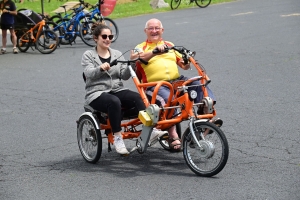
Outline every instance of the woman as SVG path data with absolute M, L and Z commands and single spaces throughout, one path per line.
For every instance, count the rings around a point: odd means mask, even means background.
M 129 154 L 129 153 L 125 146 L 122 136 L 120 123 L 122 119 L 121 110 L 121 106 L 127 108 L 135 106 L 137 110 L 145 110 L 145 106 L 139 94 L 124 87 L 124 86 L 121 80 L 128 80 L 131 76 L 128 66 L 125 64 L 118 64 L 114 66 L 110 66 L 110 62 L 115 59 L 124 60 L 121 52 L 117 50 L 110 48 L 111 41 L 113 38 L 112 32 L 108 26 L 101 24 L 96 24 L 93 30 L 93 38 L 96 42 L 96 46 L 94 49 L 88 50 L 83 54 L 81 63 L 83 67 L 86 80 L 86 90 L 85 103 L 88 104 L 96 110 L 107 113 L 108 114 L 114 136 L 114 143 L 116 151 L 120 154 Z M 165 133 L 161 131 L 154 131 L 151 136 L 150 141 L 154 140 Z

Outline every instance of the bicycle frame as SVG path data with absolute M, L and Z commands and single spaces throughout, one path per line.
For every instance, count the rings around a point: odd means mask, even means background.
M 42 20 L 33 27 L 29 29 L 26 33 L 21 36 L 21 41 L 27 43 L 32 42 L 30 43 L 35 43 L 38 37 L 41 33 L 46 23 L 45 24 L 45 20 Z M 28 39 L 24 39 L 25 35 L 28 35 L 26 34 L 30 34 L 30 38 L 29 36 Z M 37 28 L 37 32 L 34 36 L 34 32 Z

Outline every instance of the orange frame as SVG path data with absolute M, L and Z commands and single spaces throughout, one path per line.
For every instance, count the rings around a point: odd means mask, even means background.
M 213 113 L 209 114 L 199 115 L 196 116 L 193 110 L 194 102 L 189 100 L 189 95 L 190 94 L 186 93 L 180 96 L 178 90 L 174 96 L 174 90 L 172 84 L 166 81 L 162 81 L 147 83 L 140 83 L 139 79 L 135 76 L 133 79 L 135 85 L 146 107 L 147 107 L 151 104 L 154 104 L 159 89 L 162 85 L 166 86 L 170 88 L 170 95 L 166 104 L 161 110 L 159 120 L 156 125 L 156 128 L 163 130 L 165 130 L 183 121 L 187 120 L 191 117 L 195 117 L 201 119 L 212 119 L 216 114 L 216 110 L 214 109 Z M 121 123 L 121 127 L 125 128 L 125 130 L 122 134 L 124 139 L 137 138 L 141 134 L 141 130 L 137 130 L 134 132 L 129 131 L 128 127 L 134 127 L 143 123 L 137 118 Z M 208 97 L 208 93 L 205 84 L 211 80 L 209 78 L 193 57 L 189 57 L 189 60 L 196 69 L 198 73 L 201 77 L 200 81 L 202 86 L 203 92 L 203 97 Z M 172 119 L 168 119 L 169 112 L 165 112 L 165 110 L 171 110 L 171 112 L 175 110 L 174 106 L 178 107 L 178 103 L 181 107 L 181 114 Z M 150 103 L 146 95 L 144 88 L 148 87 L 151 86 L 155 86 L 152 98 Z M 107 120 L 107 124 L 100 124 L 100 130 L 112 129 L 111 128 L 109 120 Z M 108 142 L 113 144 L 113 137 L 112 133 L 108 133 Z M 182 85 L 187 85 L 194 80 L 186 80 Z

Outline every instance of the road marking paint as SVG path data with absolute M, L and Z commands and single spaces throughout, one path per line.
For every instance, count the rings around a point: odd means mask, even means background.
M 231 15 L 232 16 L 236 16 L 243 15 L 252 14 L 254 12 L 248 12 L 244 13 L 240 13 Z
M 282 15 L 281 16 L 281 17 L 285 17 L 296 16 L 300 16 L 300 13 L 292 13 L 294 14 Z

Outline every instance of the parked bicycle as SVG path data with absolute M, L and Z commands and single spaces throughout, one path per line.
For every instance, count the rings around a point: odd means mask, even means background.
M 73 8 L 74 13 L 71 19 L 63 18 L 62 17 L 60 21 L 61 21 L 58 25 L 53 22 L 48 22 L 46 23 L 54 28 L 51 29 L 59 35 L 59 43 L 63 45 L 70 44 L 74 43 L 78 35 L 79 37 L 80 35 L 81 39 L 82 39 L 80 31 L 84 31 L 86 29 L 90 29 L 89 19 L 85 12 L 84 13 L 84 9 L 86 5 L 83 1 L 80 1 L 81 5 L 79 8 Z M 81 27 L 84 26 L 84 28 Z
M 126 63 L 130 70 L 133 81 L 138 91 L 146 106 L 146 110 L 134 115 L 130 111 L 135 109 L 124 110 L 124 116 L 121 126 L 123 129 L 122 135 L 124 139 L 136 139 L 136 145 L 130 152 L 136 151 L 141 154 L 145 153 L 147 149 L 152 144 L 149 144 L 149 138 L 154 127 L 162 130 L 166 130 L 175 125 L 179 124 L 183 121 L 188 121 L 188 127 L 181 137 L 183 152 L 183 156 L 189 168 L 197 175 L 210 177 L 219 173 L 226 165 L 229 153 L 229 146 L 225 135 L 221 129 L 209 121 L 216 115 L 216 111 L 213 105 L 212 99 L 208 97 L 208 92 L 206 86 L 211 82 L 206 73 L 205 69 L 194 59 L 195 53 L 183 47 L 175 46 L 170 48 L 182 54 L 182 57 L 185 62 L 190 62 L 195 68 L 199 75 L 186 80 L 175 83 L 171 83 L 164 81 L 145 83 L 140 82 L 130 64 L 138 60 L 146 64 L 148 63 L 139 58 L 132 60 L 125 61 L 117 60 L 112 61 L 110 67 L 118 63 Z M 84 106 L 85 111 L 79 118 L 77 122 L 77 138 L 80 151 L 84 159 L 90 163 L 96 163 L 100 159 L 102 151 L 102 139 L 107 138 L 109 152 L 111 149 L 110 144 L 114 143 L 113 137 L 109 120 L 106 114 L 95 110 L 89 106 Z M 160 107 L 155 104 L 158 90 L 162 86 L 170 88 L 170 95 L 166 104 L 164 107 Z M 198 79 L 203 90 L 204 97 L 201 103 L 194 103 L 194 99 L 197 97 L 197 93 L 194 89 L 188 92 L 188 88 L 196 86 L 188 84 Z M 144 88 L 153 86 L 155 87 L 151 101 L 148 100 Z M 198 116 L 197 111 L 198 105 L 205 105 L 209 112 Z M 158 140 L 167 140 L 165 135 Z M 132 115 L 125 115 L 129 113 Z
M 208 6 L 211 2 L 211 0 L 171 0 L 171 5 L 170 3 L 171 9 L 177 9 L 179 6 L 181 2 L 182 2 L 187 5 L 191 4 L 192 3 L 196 3 L 197 6 L 201 8 L 204 8 Z
M 23 10 L 18 12 L 16 19 L 16 29 L 15 27 L 17 38 L 17 48 L 22 52 L 26 52 L 30 47 L 34 46 L 39 51 L 44 54 L 49 54 L 56 50 L 59 43 L 58 37 L 55 32 L 47 28 L 45 20 L 41 18 L 41 16 L 30 10 Z
M 87 23 L 83 23 L 82 29 L 80 31 L 81 37 L 84 43 L 91 47 L 95 45 L 95 43 L 92 36 L 92 30 L 89 28 L 92 27 L 93 23 L 97 21 L 106 25 L 110 28 L 114 37 L 111 41 L 111 42 L 115 42 L 117 40 L 119 33 L 118 27 L 117 26 L 115 22 L 111 19 L 103 16 L 99 8 L 99 3 L 96 4 L 97 5 L 91 5 L 92 9 L 87 15 L 88 17 L 89 15 L 89 22 Z M 104 0 L 100 2 L 102 5 L 104 2 Z

